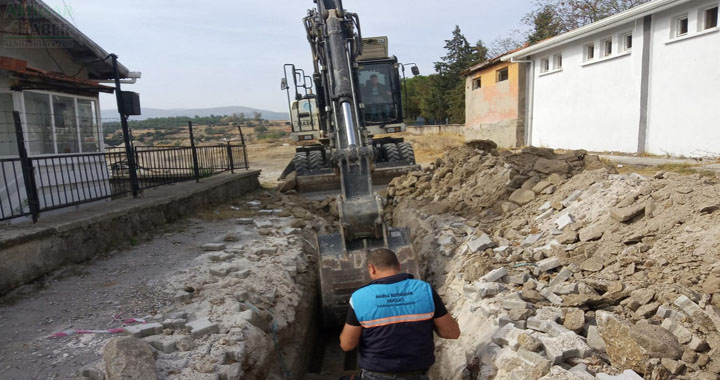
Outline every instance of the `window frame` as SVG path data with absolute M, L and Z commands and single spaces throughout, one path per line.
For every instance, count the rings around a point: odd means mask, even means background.
M 0 90 L 0 94 L 9 94 L 12 100 L 13 108 L 11 112 L 15 111 L 19 111 L 21 114 L 21 125 L 25 125 L 22 119 L 23 114 L 18 102 L 17 91 L 7 90 Z M 19 157 L 19 152 L 16 154 L 3 154 L 0 151 L 0 158 L 15 158 Z M 15 145 L 17 145 L 17 139 L 15 135 L 12 136 L 15 140 Z M 25 142 L 26 150 L 27 148 L 27 142 Z M 13 124 L 12 130 L 15 129 Z
M 595 42 L 591 42 L 584 45 L 583 46 L 583 61 L 586 62 L 595 61 L 593 60 L 597 59 L 596 55 Z M 592 56 L 588 56 L 590 52 L 592 52 Z
M 559 71 L 563 69 L 563 56 L 562 52 L 553 55 L 553 70 L 555 71 Z M 559 61 L 559 66 L 558 64 Z
M 686 12 L 678 15 L 674 16 L 671 25 L 672 26 L 671 30 L 672 38 L 679 38 L 688 36 L 690 28 L 689 21 L 690 21 L 689 17 L 689 13 Z M 684 20 L 687 24 L 687 30 L 683 33 L 681 33 L 681 26 Z
M 472 79 L 472 85 L 471 87 L 473 91 L 477 90 L 482 88 L 482 76 L 475 78 Z
M 700 8 L 698 20 L 699 32 L 703 32 L 705 31 L 717 29 L 719 25 L 718 25 L 720 17 L 720 4 L 717 3 Z M 714 22 L 715 24 L 714 26 L 708 27 L 708 12 L 716 8 L 716 13 Z
M 30 157 L 43 157 L 63 155 L 91 154 L 104 152 L 104 140 L 99 97 L 91 97 L 55 91 L 39 90 L 30 89 L 17 92 L 20 100 L 20 104 L 16 104 L 15 108 L 21 112 L 21 118 L 24 134 L 29 132 L 26 115 L 25 93 L 34 93 L 47 95 L 49 104 L 50 114 L 50 121 L 53 135 L 54 153 L 35 154 L 30 149 L 26 140 L 26 148 Z M 77 135 L 78 152 L 74 153 L 58 153 L 58 148 L 57 135 L 55 123 L 55 115 L 52 96 L 68 97 L 73 99 L 75 111 L 75 119 L 77 127 L 76 135 Z M 98 150 L 94 152 L 84 152 L 82 147 L 80 122 L 80 118 L 78 112 L 78 99 L 95 101 L 95 111 L 96 125 L 98 136 Z
M 604 58 L 611 57 L 614 53 L 614 38 L 612 37 L 609 37 L 601 39 L 602 43 L 601 42 L 602 48 L 602 58 Z
M 547 73 L 551 71 L 552 70 L 551 61 L 551 57 L 549 56 L 545 56 L 540 59 L 540 73 Z
M 628 32 L 626 32 L 622 34 L 621 33 L 622 39 L 622 51 L 624 52 L 628 52 L 632 51 L 634 42 L 634 36 L 632 31 Z M 630 44 L 627 44 L 629 40 Z
M 509 67 L 507 67 L 500 69 L 496 70 L 496 83 L 500 83 L 502 82 L 509 81 Z M 506 78 L 504 79 L 500 79 L 501 77 L 501 73 L 504 72 L 506 73 Z

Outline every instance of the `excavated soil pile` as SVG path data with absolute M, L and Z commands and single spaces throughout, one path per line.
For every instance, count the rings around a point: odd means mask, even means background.
M 651 179 L 636 174 L 620 175 L 607 168 L 591 170 L 597 161 L 581 152 L 552 156 L 550 151 L 534 150 L 496 154 L 490 149 L 467 147 L 450 153 L 432 169 L 396 179 L 388 191 L 395 224 L 411 228 L 415 247 L 428 269 L 427 278 L 434 282 L 463 328 L 461 340 L 438 343 L 438 364 L 433 368 L 437 379 L 717 379 L 720 372 L 720 204 L 720 186 L 715 179 L 697 175 L 683 176 L 673 173 L 658 173 Z M 547 161 L 567 163 L 569 169 L 546 173 Z

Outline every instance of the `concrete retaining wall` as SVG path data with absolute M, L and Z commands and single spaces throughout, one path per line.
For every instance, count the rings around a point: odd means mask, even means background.
M 407 126 L 407 132 L 414 135 L 427 136 L 446 134 L 453 134 L 464 137 L 465 141 L 478 140 L 491 140 L 497 143 L 499 147 L 506 148 L 516 148 L 524 145 L 524 126 L 521 120 L 516 119 L 512 120 L 502 121 L 496 123 L 470 126 L 471 125 L 440 125 L 418 126 Z
M 22 285 L 28 283 L 66 264 L 83 262 L 99 254 L 126 244 L 134 238 L 210 205 L 224 202 L 252 191 L 260 187 L 258 177 L 261 171 L 249 171 L 237 174 L 225 174 L 206 179 L 199 184 L 191 182 L 162 187 L 146 192 L 143 197 L 136 199 L 124 199 L 100 204 L 63 214 L 42 218 L 38 224 L 21 224 L 3 227 L 0 231 L 0 296 Z

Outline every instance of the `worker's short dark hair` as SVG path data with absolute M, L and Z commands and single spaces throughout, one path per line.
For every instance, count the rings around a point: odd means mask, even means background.
M 399 268 L 400 264 L 396 254 L 392 250 L 385 248 L 379 248 L 371 251 L 368 255 L 368 265 L 372 265 L 378 269 L 382 270 L 395 269 Z
M 372 74 L 370 77 L 371 79 L 374 78 L 378 78 L 378 75 L 376 74 Z

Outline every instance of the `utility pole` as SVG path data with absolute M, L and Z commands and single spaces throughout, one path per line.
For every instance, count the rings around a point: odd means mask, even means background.
M 115 89 L 118 111 L 120 115 L 122 129 L 130 179 L 133 197 L 137 198 L 139 191 L 138 181 L 136 168 L 135 157 L 132 146 L 131 146 L 129 129 L 125 110 L 118 68 L 117 55 L 111 54 L 115 84 Z

